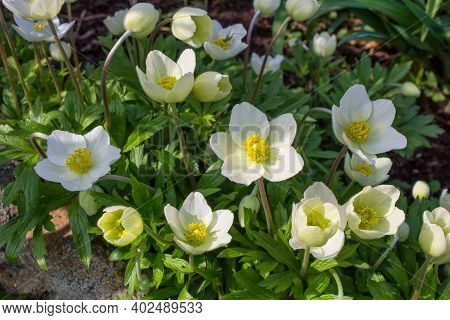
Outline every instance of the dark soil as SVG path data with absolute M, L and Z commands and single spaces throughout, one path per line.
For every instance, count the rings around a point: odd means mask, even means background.
M 444 107 L 436 104 L 427 99 L 420 99 L 419 102 L 423 112 L 434 115 L 436 122 L 446 131 L 441 136 L 430 141 L 432 148 L 421 148 L 416 151 L 412 159 L 404 159 L 394 155 L 394 165 L 391 173 L 393 178 L 397 178 L 412 183 L 419 178 L 426 181 L 437 180 L 444 186 L 450 186 L 450 159 L 449 155 L 450 139 L 448 132 L 450 132 L 450 121 L 449 114 L 444 112 Z M 129 7 L 129 0 L 79 0 L 74 5 L 74 16 L 81 22 L 76 25 L 77 44 L 81 53 L 80 58 L 85 61 L 93 62 L 104 61 L 105 57 L 96 38 L 106 34 L 106 29 L 100 21 L 118 10 Z M 240 23 L 247 27 L 251 20 L 253 13 L 252 0 L 210 0 L 208 12 L 212 18 L 216 19 L 224 25 Z M 346 58 L 350 62 L 358 58 L 362 52 L 366 52 L 375 60 L 381 63 L 386 63 L 396 58 L 398 54 L 392 47 L 379 44 L 375 42 L 354 42 L 340 47 L 338 53 Z M 252 50 L 262 53 L 266 45 L 270 42 L 271 32 L 270 27 L 271 23 L 270 19 L 260 19 L 255 29 L 252 46 Z M 166 15 L 175 9 L 183 6 L 184 0 L 152 0 L 145 1 L 153 4 Z M 190 5 L 202 7 L 205 1 L 196 1 L 190 0 Z M 295 23 L 293 27 L 302 30 L 303 25 Z M 354 24 L 350 19 L 349 24 Z

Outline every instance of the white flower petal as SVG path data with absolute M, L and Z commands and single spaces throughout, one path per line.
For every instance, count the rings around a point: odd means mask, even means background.
M 316 259 L 323 260 L 332 258 L 336 257 L 344 246 L 345 238 L 345 233 L 340 229 L 338 229 L 334 236 L 329 239 L 327 243 L 323 246 L 319 247 L 312 247 L 310 252 Z
M 224 160 L 227 156 L 236 152 L 238 147 L 233 141 L 230 134 L 228 133 L 222 132 L 218 132 L 220 133 L 215 133 L 211 136 L 210 141 L 210 145 L 215 154 L 222 160 Z
M 333 193 L 324 183 L 320 182 L 315 182 L 312 186 L 308 187 L 306 191 L 304 193 L 304 198 L 302 199 L 312 199 L 316 198 L 321 200 L 325 203 L 330 203 L 336 206 L 338 205 L 338 201 Z
M 35 167 L 35 170 L 38 175 L 45 180 L 59 183 L 63 180 L 75 180 L 78 178 L 76 174 L 72 173 L 66 166 L 60 166 L 55 164 L 48 159 L 44 159 L 37 163 Z
M 211 223 L 208 227 L 208 228 L 207 232 L 211 234 L 220 233 L 228 233 L 233 223 L 234 217 L 233 213 L 229 210 L 217 210 L 219 211 L 214 211 L 212 214 L 212 219 Z
M 387 130 L 382 133 L 374 134 L 370 134 L 367 140 L 361 147 L 364 151 L 370 154 L 375 154 L 384 153 L 393 150 L 403 149 L 407 146 L 407 142 L 406 137 L 390 126 Z
M 193 88 L 194 84 L 194 77 L 192 73 L 187 73 L 180 78 L 172 89 L 168 93 L 165 100 L 166 103 L 176 103 L 184 101 L 191 92 Z
M 175 243 L 185 252 L 188 254 L 195 255 L 199 255 L 204 253 L 206 251 L 204 250 L 200 250 L 196 247 L 194 247 L 186 243 L 179 239 L 175 238 L 174 239 Z
M 181 74 L 184 75 L 191 72 L 193 75 L 196 67 L 196 57 L 195 52 L 191 49 L 187 49 L 183 51 L 178 60 L 177 63 L 181 70 Z
M 197 192 L 191 192 L 184 202 L 180 210 L 179 216 L 180 222 L 184 230 L 187 230 L 188 225 L 192 223 L 196 223 L 203 222 L 207 228 L 209 226 L 212 220 L 212 211 L 207 202 L 205 198 L 201 193 Z
M 233 182 L 243 184 L 248 186 L 253 182 L 262 177 L 264 173 L 264 168 L 261 164 L 248 161 L 246 156 L 242 151 L 238 151 L 234 153 L 227 156 L 224 160 L 221 172 L 222 174 Z
M 392 124 L 395 118 L 396 110 L 391 100 L 381 99 L 372 102 L 373 107 L 371 116 L 368 120 L 369 126 L 372 133 L 377 132 L 383 132 L 387 130 Z
M 370 117 L 372 110 L 372 103 L 367 93 L 366 88 L 362 85 L 354 85 L 348 89 L 340 101 L 340 106 L 343 112 L 350 121 L 366 120 Z
M 175 37 L 183 41 L 187 40 L 193 37 L 197 28 L 196 25 L 190 16 L 183 16 L 185 17 L 181 17 L 177 18 L 176 23 L 172 23 L 172 32 Z
M 64 131 L 56 130 L 48 137 L 47 144 L 47 155 L 50 160 L 55 164 L 59 165 L 64 166 L 68 155 L 77 149 L 84 148 L 86 147 L 86 142 L 83 136 L 71 133 Z
M 197 247 L 196 249 L 198 250 L 211 251 L 217 249 L 217 248 L 225 246 L 231 242 L 232 238 L 228 233 L 224 234 L 214 235 L 212 236 L 207 238 L 204 243 Z
M 169 204 L 164 207 L 164 211 L 166 219 L 173 232 L 177 235 L 176 236 L 182 240 L 185 240 L 184 232 L 185 232 L 180 222 L 178 210 Z
M 280 116 L 270 121 L 270 131 L 268 141 L 271 147 L 291 146 L 295 138 L 297 129 L 297 124 L 292 114 L 288 113 Z
M 271 148 L 271 153 L 270 160 L 263 164 L 265 170 L 264 174 L 264 178 L 270 181 L 275 182 L 283 181 L 288 179 L 292 177 L 302 170 L 304 165 L 304 162 L 302 158 L 292 146 L 284 146 L 277 148 Z
M 267 118 L 265 114 L 255 107 L 247 102 L 242 103 L 234 106 L 232 112 L 229 127 L 230 133 L 235 143 L 240 146 L 243 144 L 247 137 L 253 134 L 257 134 L 261 135 L 263 139 L 267 139 L 269 134 L 270 126 Z
M 79 175 L 77 179 L 75 180 L 67 181 L 65 180 L 61 181 L 61 185 L 66 189 L 70 191 L 80 191 L 87 190 L 91 188 L 92 188 L 93 184 L 96 180 L 97 179 L 92 179 L 89 175 L 83 174 L 85 175 Z

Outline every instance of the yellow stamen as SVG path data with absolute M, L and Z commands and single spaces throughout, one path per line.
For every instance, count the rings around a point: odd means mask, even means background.
M 231 46 L 231 45 L 228 41 L 221 38 L 216 38 L 212 40 L 212 43 L 221 48 L 224 50 L 229 50 Z
M 352 142 L 360 144 L 365 142 L 367 139 L 369 135 L 370 130 L 370 126 L 366 120 L 362 120 L 358 121 L 355 121 L 351 123 L 346 127 L 345 132 L 347 136 Z
M 36 23 L 33 28 L 34 31 L 37 32 L 41 30 L 45 27 L 45 24 L 43 23 Z
M 92 152 L 86 148 L 81 148 L 74 150 L 66 159 L 65 165 L 72 171 L 72 172 L 80 174 L 87 172 L 92 166 Z
M 368 177 L 372 175 L 373 173 L 372 166 L 368 164 L 364 163 L 359 163 L 354 169 L 354 170 L 359 172 Z
M 378 223 L 379 222 L 379 218 L 377 212 L 373 209 L 366 206 L 363 206 L 359 207 L 355 207 L 354 210 L 356 214 L 360 217 L 361 221 L 360 225 L 359 223 L 359 228 L 365 230 L 370 230 L 374 228 Z
M 157 84 L 162 87 L 168 90 L 170 90 L 174 87 L 177 82 L 177 78 L 174 76 L 165 76 L 163 77 L 157 81 Z
M 188 225 L 186 237 L 189 243 L 195 246 L 202 244 L 206 237 L 206 227 L 204 223 L 202 222 L 198 222 L 200 223 L 192 223 Z
M 124 228 L 122 224 L 122 219 L 118 219 L 115 223 L 115 230 L 117 238 L 119 239 L 129 234 L 129 231 Z
M 324 230 L 331 226 L 332 223 L 329 219 L 325 218 L 324 214 L 321 212 L 322 210 L 316 206 L 312 207 L 305 206 L 304 209 L 305 213 L 307 217 L 307 225 L 310 226 L 316 226 Z
M 259 163 L 266 161 L 270 158 L 270 147 L 267 141 L 263 139 L 261 135 L 257 134 L 253 134 L 248 137 L 245 141 L 243 145 L 245 151 L 249 160 Z

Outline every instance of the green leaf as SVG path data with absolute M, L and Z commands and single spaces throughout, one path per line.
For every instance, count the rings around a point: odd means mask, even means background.
M 324 291 L 329 285 L 331 281 L 331 275 L 327 272 L 323 272 L 316 275 L 307 277 L 307 280 L 308 286 L 304 293 L 306 298 L 306 299 L 310 300 L 316 297 Z
M 320 272 L 323 272 L 338 266 L 338 262 L 335 259 L 331 258 L 332 259 L 320 260 L 316 260 L 313 262 L 312 262 L 310 266 Z
M 72 230 L 74 241 L 81 259 L 86 268 L 89 268 L 90 261 L 92 256 L 91 249 L 91 243 L 90 238 L 88 233 L 89 223 L 85 212 L 79 205 L 79 201 L 73 201 L 68 211 L 70 224 Z
M 272 290 L 276 293 L 280 293 L 285 291 L 286 290 L 291 286 L 292 282 L 292 273 L 290 272 L 281 272 L 283 273 L 278 273 L 270 275 L 264 280 L 260 282 L 259 281 L 259 285 L 270 290 Z
M 388 282 L 381 276 L 373 273 L 372 277 L 367 279 L 367 287 L 374 299 L 381 300 L 391 300 L 402 299 L 398 289 Z
M 158 289 L 162 282 L 164 275 L 164 260 L 163 262 L 164 257 L 162 253 L 158 252 L 155 257 L 153 265 L 153 279 L 155 282 L 156 289 Z
M 42 226 L 38 226 L 34 229 L 33 233 L 32 252 L 33 256 L 37 261 L 38 264 L 40 268 L 46 271 L 48 270 L 45 259 L 45 255 L 47 254 L 43 237 L 42 228 Z
M 151 116 L 147 116 L 141 120 L 134 130 L 129 136 L 123 150 L 124 153 L 132 150 L 133 148 L 138 146 L 164 127 L 168 120 L 167 117 L 162 116 L 151 120 Z
M 170 255 L 166 254 L 164 257 L 164 266 L 177 272 L 186 273 L 193 273 L 194 271 L 191 265 L 185 260 L 178 258 L 174 258 Z
M 266 300 L 273 299 L 275 298 L 272 293 L 268 290 L 258 285 L 262 279 L 253 269 L 245 269 L 240 271 L 234 275 L 239 285 L 246 289 L 256 296 L 257 299 L 261 299 Z
M 298 270 L 299 268 L 298 264 L 292 251 L 282 242 L 275 240 L 265 233 L 260 232 L 258 233 L 254 233 L 256 243 L 260 246 L 267 250 L 270 255 L 275 259 L 280 262 L 286 265 L 293 271 Z

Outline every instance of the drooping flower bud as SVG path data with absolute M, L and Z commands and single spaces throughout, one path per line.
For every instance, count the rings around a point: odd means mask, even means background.
M 409 225 L 405 222 L 403 222 L 399 227 L 397 231 L 397 235 L 399 239 L 400 242 L 403 242 L 407 240 L 409 236 L 410 229 Z
M 319 7 L 319 3 L 315 0 L 288 0 L 286 3 L 286 9 L 291 18 L 296 21 L 303 21 L 309 19 L 317 11 Z
M 268 17 L 274 14 L 277 9 L 279 8 L 280 4 L 280 0 L 254 0 L 253 5 L 255 9 L 260 11 L 262 17 Z
M 204 102 L 215 102 L 220 100 L 224 98 L 230 94 L 232 87 L 229 80 L 229 76 L 220 74 L 216 72 L 205 72 L 197 77 L 195 81 L 193 90 L 195 95 L 199 101 Z
M 155 9 L 153 5 L 148 3 L 138 3 L 131 8 L 126 15 L 124 20 L 124 24 L 125 30 L 131 32 L 132 36 L 136 38 L 141 38 L 146 37 L 152 33 L 159 19 L 159 12 Z
M 256 196 L 251 194 L 252 195 L 248 195 L 243 198 L 242 199 L 239 205 L 239 214 L 238 212 L 240 226 L 244 228 L 245 226 L 245 209 L 249 209 L 253 211 L 258 212 L 260 208 L 260 204 L 259 200 Z
M 449 211 L 450 211 L 450 194 L 449 194 L 447 189 L 444 189 L 441 194 L 439 200 L 439 206 L 444 208 Z
M 57 46 L 53 43 L 51 43 L 49 47 L 50 53 L 52 58 L 55 60 L 59 62 L 64 62 L 64 58 Z M 69 60 L 72 54 L 72 49 L 70 44 L 65 42 L 61 41 L 61 44 Z
M 95 199 L 91 194 L 91 192 L 103 192 L 103 190 L 99 187 L 94 185 L 91 189 L 85 190 L 80 192 L 78 197 L 80 206 L 85 211 L 87 215 L 91 216 L 96 214 L 99 209 L 100 209 L 101 205 L 95 201 Z
M 401 85 L 401 94 L 406 95 L 404 96 L 418 97 L 421 95 L 421 91 L 420 90 L 414 83 L 410 82 L 406 82 Z

